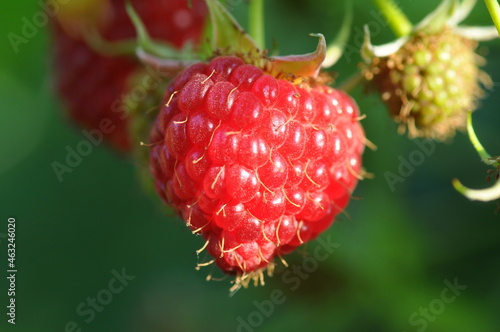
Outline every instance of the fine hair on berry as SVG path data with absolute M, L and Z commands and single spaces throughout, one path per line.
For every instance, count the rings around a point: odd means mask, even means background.
M 246 286 L 247 280 L 261 280 L 263 270 L 272 270 L 274 258 L 291 252 L 297 247 L 317 237 L 330 226 L 338 214 L 344 210 L 362 173 L 361 157 L 365 140 L 357 105 L 346 93 L 323 85 L 297 84 L 271 76 L 261 69 L 234 56 L 217 56 L 208 63 L 199 63 L 187 68 L 166 89 L 161 110 L 150 135 L 151 151 L 150 166 L 158 193 L 179 214 L 194 233 L 201 234 L 206 241 L 206 249 L 223 272 L 236 275 L 238 285 Z

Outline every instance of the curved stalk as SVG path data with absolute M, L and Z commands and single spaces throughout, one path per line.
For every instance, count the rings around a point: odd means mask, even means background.
M 499 34 L 500 36 L 500 6 L 497 0 L 484 0 L 484 1 L 492 19 L 496 27 Z
M 384 18 L 389 25 L 394 34 L 399 37 L 407 35 L 412 31 L 413 25 L 402 11 L 398 6 L 393 0 L 372 0 L 382 13 Z

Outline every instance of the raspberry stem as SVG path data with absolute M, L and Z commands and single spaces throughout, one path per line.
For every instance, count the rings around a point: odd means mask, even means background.
M 476 135 L 472 124 L 472 114 L 473 113 L 469 112 L 467 118 L 467 129 L 469 138 L 473 146 L 481 158 L 483 162 L 487 164 L 487 165 L 491 165 L 494 164 L 491 157 L 482 145 Z
M 384 18 L 389 25 L 394 34 L 399 37 L 406 35 L 410 33 L 413 27 L 411 23 L 406 16 L 394 1 L 390 0 L 372 0 L 382 13 Z
M 133 42 L 135 54 L 138 59 L 144 63 L 157 69 L 162 71 L 162 75 L 174 74 L 180 71 L 189 65 L 195 60 L 200 60 L 195 58 L 201 54 L 195 53 L 189 45 L 180 50 L 178 50 L 165 42 L 156 40 L 151 37 L 144 23 L 139 15 L 134 8 L 130 0 L 127 0 L 125 4 L 126 11 L 135 29 L 137 36 L 137 41 Z
M 265 48 L 265 39 L 264 16 L 264 0 L 251 0 L 249 4 L 249 32 L 257 46 L 262 50 Z
M 497 0 L 484 0 L 484 1 L 492 19 L 496 27 L 499 34 L 500 34 L 500 6 Z
M 478 190 L 471 189 L 465 186 L 457 179 L 453 179 L 452 183 L 454 187 L 457 191 L 471 200 L 487 201 L 491 201 L 500 198 L 500 180 L 497 180 L 493 186 L 489 188 Z M 495 167 L 499 167 L 499 163 L 496 158 L 492 158 L 486 151 L 480 142 L 475 133 L 472 124 L 472 117 L 470 112 L 467 118 L 467 127 L 469 138 L 475 149 L 478 153 L 484 163 L 491 165 Z

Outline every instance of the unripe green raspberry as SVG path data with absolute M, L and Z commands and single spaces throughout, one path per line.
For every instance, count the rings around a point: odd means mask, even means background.
M 163 92 L 168 82 L 167 78 L 161 76 L 160 73 L 155 73 L 141 68 L 132 75 L 128 82 L 128 89 L 129 93 L 123 97 L 123 103 L 129 119 L 129 135 L 131 138 L 132 151 L 140 180 L 144 188 L 148 192 L 155 193 L 153 181 L 150 175 L 149 166 L 149 133 L 156 117 L 159 111 L 159 104 L 163 96 Z
M 365 26 L 365 37 L 362 52 L 365 64 L 363 73 L 370 85 L 378 90 L 394 119 L 401 124 L 399 128 L 400 134 L 408 130 L 410 138 L 421 137 L 444 141 L 454 136 L 457 130 L 465 130 L 467 115 L 478 107 L 478 100 L 483 94 L 482 86 L 489 88 L 492 84 L 490 77 L 478 68 L 485 60 L 475 53 L 478 42 L 499 38 L 498 32 L 494 26 L 486 26 L 476 27 L 459 25 L 470 13 L 474 6 L 474 1 L 455 1 L 443 0 L 440 5 L 417 24 L 406 34 L 391 42 L 383 45 L 374 46 L 371 42 L 369 29 Z
M 483 62 L 482 58 L 475 53 L 477 42 L 455 34 L 451 28 L 445 27 L 439 31 L 430 33 L 425 31 L 420 31 L 411 36 L 396 52 L 384 57 L 373 57 L 364 72 L 365 78 L 369 80 L 375 85 L 395 120 L 401 123 L 400 131 L 408 130 L 410 137 L 421 137 L 445 140 L 453 136 L 457 129 L 461 130 L 465 129 L 467 113 L 474 110 L 477 104 L 477 99 L 483 95 L 480 83 L 487 85 L 490 81 L 488 75 L 480 70 L 477 66 Z

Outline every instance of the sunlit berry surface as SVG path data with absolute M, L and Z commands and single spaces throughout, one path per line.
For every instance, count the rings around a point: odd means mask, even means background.
M 207 63 L 200 63 L 188 68 L 175 79 L 167 89 L 160 112 L 151 134 L 151 167 L 156 183 L 157 190 L 167 204 L 172 205 L 194 233 L 202 234 L 208 242 L 208 250 L 223 271 L 229 273 L 251 272 L 269 265 L 275 256 L 291 252 L 298 246 L 315 238 L 330 226 L 337 215 L 344 210 L 361 173 L 361 157 L 364 147 L 364 134 L 359 121 L 359 111 L 354 101 L 345 93 L 322 85 L 311 87 L 306 84 L 295 86 L 290 82 L 267 75 L 262 70 L 235 57 L 220 56 Z

